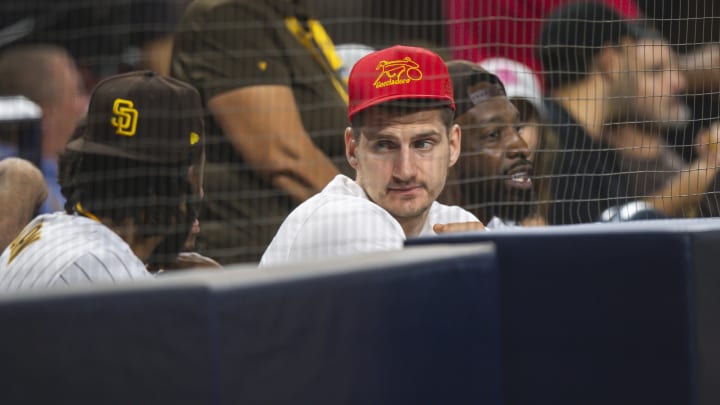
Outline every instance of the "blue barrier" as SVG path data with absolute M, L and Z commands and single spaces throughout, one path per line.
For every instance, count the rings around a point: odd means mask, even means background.
M 467 403 L 502 404 L 502 389 L 496 263 L 492 244 L 463 246 L 421 247 L 332 261 L 258 270 L 245 267 L 215 274 L 193 273 L 176 275 L 146 283 L 16 295 L 0 298 L 0 382 L 0 403 L 166 404 L 310 403 L 314 404 L 423 403 Z
M 122 287 L 115 288 L 81 289 L 66 292 L 3 297 L 0 301 L 0 323 L 3 331 L 0 335 L 0 378 L 3 382 L 0 392 L 0 404 L 34 404 L 51 403 L 90 404 L 219 403 L 208 399 L 216 386 L 211 336 L 208 328 L 211 323 L 209 289 L 201 284 Z
M 720 249 L 720 219 L 643 221 L 619 224 L 598 224 L 544 228 L 512 229 L 410 240 L 407 245 L 448 244 L 491 241 L 496 245 L 499 265 L 501 326 L 503 345 L 504 401 L 508 404 L 720 404 L 720 324 Z

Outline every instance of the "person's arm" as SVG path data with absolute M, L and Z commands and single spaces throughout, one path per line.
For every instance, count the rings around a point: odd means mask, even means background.
M 276 187 L 286 191 L 296 202 L 301 202 L 318 192 L 338 174 L 338 170 L 330 160 L 312 141 L 302 124 L 298 108 L 290 88 L 282 85 L 262 85 L 242 88 L 219 94 L 208 101 L 208 108 L 235 149 L 252 168 L 256 172 L 270 181 Z
M 17 158 L 7 158 L 0 161 L 0 206 L 4 210 L 0 215 L 0 252 L 4 249 L 33 217 L 35 212 L 47 197 L 48 190 L 41 171 L 28 161 Z
M 720 135 L 720 123 L 717 123 L 699 134 L 698 141 L 698 152 L 699 156 L 689 167 L 670 179 L 666 185 L 645 200 L 660 212 L 671 217 L 683 217 L 694 211 L 706 191 L 712 184 L 716 176 L 720 171 L 720 150 L 718 150 L 718 143 Z

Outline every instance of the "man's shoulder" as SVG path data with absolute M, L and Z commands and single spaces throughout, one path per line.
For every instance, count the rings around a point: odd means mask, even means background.
M 93 234 L 99 226 L 104 228 L 104 226 L 94 221 L 87 218 L 66 214 L 62 212 L 56 212 L 52 213 L 39 215 L 29 222 L 18 235 L 8 248 L 11 249 L 17 249 L 16 254 L 18 254 L 24 250 L 34 248 L 40 248 L 44 250 L 51 249 L 67 249 L 69 245 L 76 246 L 82 246 L 97 238 Z M 57 241 L 66 241 L 67 245 L 62 243 Z
M 135 279 L 143 277 L 144 265 L 133 253 L 129 246 L 114 232 L 100 223 L 84 217 L 57 212 L 36 217 L 13 242 L 0 257 L 0 266 L 4 273 L 0 280 L 0 289 L 11 289 L 43 288 L 56 284 L 75 284 L 106 281 L 113 282 L 123 279 Z
M 381 207 L 367 199 L 361 189 L 357 190 L 349 179 L 338 176 L 320 193 L 308 200 L 293 211 L 283 224 L 263 256 L 261 266 L 283 263 L 294 260 L 343 256 L 362 252 L 388 250 L 400 248 L 405 238 L 403 229 L 397 221 Z
M 66 238 L 74 244 L 78 246 L 82 244 L 100 239 L 119 241 L 123 240 L 108 227 L 97 221 L 80 215 L 72 215 L 61 212 L 46 214 L 40 216 L 36 219 L 43 223 L 43 227 L 54 237 Z
M 357 226 L 354 224 L 370 221 L 376 222 L 380 221 L 390 223 L 395 221 L 388 212 L 367 198 L 359 185 L 352 180 L 343 175 L 339 175 L 319 193 L 309 199 L 296 208 L 289 218 L 295 216 L 303 216 L 304 225 L 310 225 L 325 224 L 322 226 L 331 226 L 336 229 Z
M 370 203 L 359 185 L 345 175 L 338 174 L 318 193 L 313 196 L 299 205 L 298 208 L 309 209 L 320 206 L 334 208 L 336 204 L 341 207 L 341 205 L 355 202 L 359 204 Z
M 38 216 L 25 228 L 24 233 L 36 231 L 37 245 L 30 244 L 29 247 L 34 247 L 43 254 L 53 256 L 58 255 L 73 255 L 77 257 L 87 254 L 105 255 L 109 252 L 120 252 L 133 254 L 130 247 L 123 239 L 109 228 L 101 223 L 85 217 L 76 215 L 70 215 L 60 212 Z

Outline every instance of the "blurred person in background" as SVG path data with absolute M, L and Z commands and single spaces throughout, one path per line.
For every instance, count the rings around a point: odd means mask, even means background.
M 535 1 L 513 0 L 449 0 L 445 2 L 446 18 L 452 24 L 447 24 L 449 45 L 453 51 L 453 58 L 478 62 L 491 58 L 499 57 L 511 59 L 527 65 L 532 71 L 541 72 L 542 66 L 537 55 L 537 46 L 544 20 L 555 9 L 570 4 L 583 2 L 583 0 L 549 0 Z M 602 2 L 624 18 L 632 20 L 640 18 L 640 13 L 637 4 L 632 0 L 603 0 Z
M 544 25 L 539 48 L 549 94 L 546 105 L 549 123 L 558 136 L 559 147 L 552 172 L 553 203 L 549 218 L 551 222 L 564 224 L 597 221 L 608 208 L 629 204 L 656 211 L 658 216 L 676 217 L 689 215 L 696 210 L 702 193 L 710 186 L 717 171 L 717 127 L 712 127 L 702 134 L 697 159 L 687 166 L 659 135 L 661 129 L 685 127 L 692 115 L 680 97 L 686 90 L 685 75 L 678 69 L 674 53 L 667 43 L 654 33 L 624 20 L 616 13 L 599 3 L 582 3 L 558 9 Z
M 65 200 L 61 193 L 58 178 L 57 158 L 79 122 L 86 113 L 88 99 L 84 89 L 81 77 L 71 56 L 62 48 L 52 45 L 38 45 L 17 46 L 0 52 L 0 96 L 23 95 L 38 105 L 42 109 L 41 130 L 41 149 L 42 153 L 41 168 L 48 187 L 48 197 L 41 207 L 41 212 L 45 213 L 63 210 Z M 6 149 L 0 153 L 4 155 L 14 155 L 18 152 Z
M 284 219 L 293 208 L 321 190 L 340 172 L 350 174 L 351 169 L 345 160 L 343 140 L 338 135 L 346 127 L 347 91 L 339 72 L 342 62 L 335 52 L 333 44 L 323 27 L 304 6 L 303 1 L 285 0 L 197 0 L 188 6 L 176 33 L 171 70 L 173 76 L 192 84 L 200 91 L 207 114 L 206 121 L 208 140 L 205 185 L 206 196 L 202 229 L 198 237 L 199 250 L 223 263 L 257 261 Z
M 350 72 L 355 63 L 361 58 L 374 51 L 374 49 L 366 45 L 350 43 L 351 44 L 340 44 L 335 47 L 337 55 L 338 55 L 342 62 L 340 70 L 340 75 L 347 84 Z
M 40 43 L 54 44 L 67 50 L 77 62 L 83 75 L 85 88 L 88 92 L 99 80 L 112 75 L 138 69 L 150 69 L 168 75 L 174 30 L 183 9 L 190 0 L 114 0 L 92 1 L 62 0 L 4 0 L 0 6 L 0 50 L 19 45 L 30 45 Z

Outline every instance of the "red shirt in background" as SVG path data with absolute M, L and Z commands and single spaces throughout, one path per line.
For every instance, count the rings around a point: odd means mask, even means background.
M 536 53 L 536 49 L 544 18 L 555 8 L 577 0 L 446 0 L 448 24 L 448 40 L 454 58 L 477 62 L 492 57 L 504 57 L 524 63 L 536 72 L 540 72 L 542 68 Z M 603 0 L 607 4 L 627 19 L 636 19 L 641 16 L 635 0 Z

